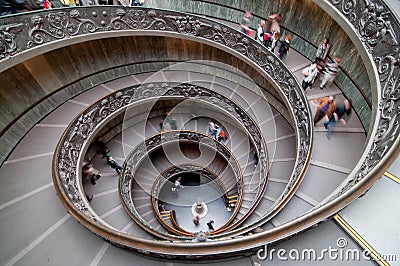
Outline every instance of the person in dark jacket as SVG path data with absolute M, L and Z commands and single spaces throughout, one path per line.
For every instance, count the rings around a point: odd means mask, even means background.
M 290 47 L 290 43 L 292 38 L 291 35 L 285 35 L 285 36 L 284 40 L 280 40 L 281 45 L 278 51 L 280 60 L 284 60 L 285 59 L 288 53 Z
M 345 116 L 349 117 L 351 113 L 352 108 L 352 104 L 350 100 L 346 99 L 341 103 L 337 103 L 335 104 L 335 108 L 333 114 L 329 117 L 329 121 L 328 121 L 324 123 L 324 127 L 328 130 L 327 134 L 327 138 L 330 140 L 331 135 L 334 127 L 337 121 L 341 121 L 345 126 L 347 123 L 343 117 Z

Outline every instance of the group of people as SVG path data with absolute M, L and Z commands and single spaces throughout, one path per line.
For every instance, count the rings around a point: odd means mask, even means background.
M 330 47 L 329 38 L 325 37 L 319 45 L 314 60 L 309 66 L 302 70 L 303 79 L 301 84 L 304 91 L 313 86 L 321 73 L 322 79 L 319 88 L 322 90 L 332 84 L 338 72 L 342 58 L 336 54 L 330 62 L 328 58 Z M 263 20 L 259 22 L 255 37 L 258 42 L 266 46 L 273 53 L 280 42 L 280 45 L 278 53 L 281 60 L 285 58 L 289 50 L 291 41 L 291 35 L 286 35 L 283 39 L 279 40 L 280 28 L 279 24 L 282 17 L 278 13 L 274 13 L 269 16 L 267 23 Z M 328 120 L 323 124 L 328 131 L 326 136 L 330 139 L 334 126 L 337 121 L 346 122 L 343 118 L 345 115 L 349 116 L 351 112 L 351 101 L 346 99 L 344 102 L 336 103 L 333 96 L 321 98 L 317 111 L 314 117 L 314 125 L 326 116 Z M 241 24 L 242 32 L 250 35 L 249 27 L 251 14 L 246 12 Z M 253 158 L 255 166 L 259 158 Z
M 102 138 L 97 138 L 94 144 L 96 148 L 97 153 L 102 155 L 103 159 L 105 156 L 107 164 L 113 169 L 116 171 L 117 175 L 120 175 L 120 173 L 123 168 L 122 166 L 117 163 L 117 162 L 113 157 L 110 150 L 105 143 Z
M 341 61 L 341 57 L 337 55 L 334 56 L 333 60 L 328 62 L 328 55 L 330 47 L 329 38 L 325 37 L 319 45 L 317 51 L 315 58 L 311 65 L 302 70 L 303 79 L 302 82 L 302 87 L 304 91 L 307 89 L 312 87 L 320 73 L 323 73 L 322 81 L 320 85 L 320 89 L 323 90 L 326 85 L 330 85 L 333 81 L 337 74 Z
M 308 88 L 312 89 L 312 87 L 316 81 L 319 74 L 322 73 L 322 79 L 319 87 L 323 91 L 326 86 L 330 86 L 333 82 L 338 72 L 342 58 L 336 54 L 331 61 L 328 61 L 328 56 L 330 48 L 329 39 L 327 36 L 319 45 L 316 54 L 315 59 L 311 64 L 311 65 L 302 70 L 303 79 L 302 80 L 302 87 L 305 92 Z M 340 120 L 343 124 L 347 124 L 343 117 L 345 116 L 349 116 L 351 112 L 352 104 L 350 100 L 346 99 L 341 103 L 336 102 L 334 96 L 319 98 L 319 103 L 314 119 L 314 125 L 319 122 L 322 118 L 326 117 L 327 121 L 324 122 L 324 126 L 327 130 L 327 136 L 329 140 L 336 122 Z
M 272 13 L 268 18 L 267 22 L 263 20 L 259 21 L 257 30 L 255 35 L 255 39 L 260 43 L 267 47 L 268 50 L 275 52 L 275 48 L 279 45 L 278 53 L 280 60 L 284 60 L 289 51 L 292 38 L 289 34 L 285 35 L 281 40 L 279 39 L 281 15 L 278 13 Z
M 275 48 L 279 45 L 278 54 L 280 59 L 283 60 L 289 52 L 290 45 L 292 38 L 292 36 L 288 34 L 284 36 L 281 40 L 279 40 L 280 28 L 280 22 L 282 18 L 280 14 L 274 12 L 268 17 L 267 21 L 263 20 L 259 20 L 258 27 L 255 33 L 255 40 L 267 47 L 268 50 L 275 52 Z M 252 34 L 252 30 L 250 28 L 250 24 L 251 12 L 245 12 L 242 19 L 240 26 L 243 33 L 249 36 L 253 35 Z
M 211 121 L 208 125 L 208 135 L 215 138 L 216 140 L 220 141 L 225 140 L 227 139 L 227 135 L 225 131 L 224 131 L 222 127 Z
M 208 228 L 209 231 L 211 231 L 215 230 L 213 224 L 214 224 L 214 220 L 209 220 L 206 224 Z M 200 217 L 197 215 L 196 214 L 193 218 L 193 222 L 195 226 L 198 226 L 200 223 Z

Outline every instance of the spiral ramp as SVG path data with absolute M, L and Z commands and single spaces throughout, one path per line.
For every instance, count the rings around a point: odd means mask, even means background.
M 251 90 L 245 88 L 246 84 L 239 85 L 223 78 L 217 78 L 209 73 L 192 72 L 178 69 L 166 71 L 160 76 L 150 72 L 121 78 L 99 85 L 67 101 L 34 126 L 12 152 L 0 169 L 1 195 L 1 221 L 0 234 L 4 240 L 1 245 L 0 261 L 5 265 L 171 265 L 190 262 L 172 262 L 130 253 L 116 247 L 96 236 L 76 222 L 65 210 L 55 193 L 52 180 L 52 158 L 58 142 L 71 121 L 95 102 L 112 93 L 143 82 L 186 82 L 213 90 L 234 101 L 254 119 L 258 118 L 260 131 L 265 141 L 268 153 L 268 180 L 262 195 L 253 209 L 256 189 L 259 185 L 259 166 L 254 166 L 252 154 L 248 149 L 249 136 L 232 121 L 219 121 L 230 135 L 224 145 L 231 150 L 242 170 L 244 187 L 243 200 L 233 223 L 246 215 L 245 219 L 237 229 L 237 234 L 256 234 L 257 230 L 265 231 L 272 230 L 310 211 L 323 200 L 345 179 L 357 162 L 366 141 L 366 135 L 357 116 L 353 115 L 346 126 L 337 126 L 329 141 L 321 123 L 314 128 L 314 145 L 309 167 L 303 181 L 285 206 L 263 223 L 258 220 L 270 211 L 287 187 L 294 164 L 296 147 L 294 130 L 288 120 L 274 108 L 267 115 L 263 110 L 263 104 Z M 354 223 L 366 237 L 376 237 L 362 224 L 363 208 L 373 203 L 375 197 L 381 196 L 382 191 L 387 191 L 387 199 L 393 199 L 396 191 L 398 172 L 395 161 L 386 173 L 366 195 L 341 212 L 339 216 L 294 237 L 289 241 L 280 242 L 275 248 L 300 249 L 304 246 L 339 246 L 336 241 L 345 239 L 347 248 L 359 249 L 359 243 L 342 231 L 344 219 Z M 84 183 L 85 194 L 92 195 L 91 208 L 115 230 L 143 239 L 160 242 L 159 235 L 153 235 L 133 221 L 121 202 L 118 187 L 118 176 L 106 163 L 102 155 L 92 153 L 90 159 L 102 176 L 95 185 Z M 170 233 L 158 223 L 149 199 L 152 182 L 163 170 L 173 166 L 166 156 L 157 156 L 156 160 L 143 160 L 144 166 L 140 167 L 137 174 L 138 178 L 143 177 L 141 184 L 132 190 L 134 203 L 139 213 L 157 232 Z M 158 134 L 160 130 L 159 122 L 163 113 L 156 112 L 151 118 L 137 122 L 120 132 L 113 133 L 107 144 L 116 160 L 121 163 L 126 159 L 127 151 L 140 144 L 145 139 Z M 186 112 L 174 113 L 179 129 L 207 133 L 210 118 L 202 116 L 196 119 Z M 315 89 L 306 93 L 313 114 L 316 108 L 315 99 L 333 94 L 339 99 L 343 99 L 339 88 L 321 91 Z M 258 257 L 246 255 L 232 259 L 219 259 L 217 264 L 256 265 L 266 263 Z M 224 167 L 225 164 L 216 160 L 207 166 L 230 187 L 232 173 Z M 301 67 L 307 64 L 307 60 L 297 53 L 293 53 L 289 67 L 298 78 Z M 350 265 L 373 263 L 365 260 L 346 262 Z M 256 231 L 241 229 L 258 222 Z M 284 261 L 274 261 L 276 265 L 285 265 Z M 193 150 L 185 150 L 185 154 L 197 153 Z M 382 240 L 374 240 L 380 245 L 385 246 Z M 214 263 L 209 258 L 205 263 Z M 372 218 L 377 221 L 381 218 Z

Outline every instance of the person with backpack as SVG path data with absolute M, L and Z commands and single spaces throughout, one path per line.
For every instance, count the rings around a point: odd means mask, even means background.
M 292 38 L 291 35 L 285 35 L 284 40 L 280 40 L 281 45 L 278 51 L 280 60 L 284 60 L 285 59 L 288 53 L 290 47 L 290 43 Z
M 97 169 L 93 167 L 93 165 L 86 162 L 85 161 L 82 167 L 82 174 L 83 180 L 87 181 L 90 180 L 92 184 L 92 185 L 96 185 L 96 180 L 100 179 L 101 177 L 98 170 Z
M 334 111 L 332 115 L 330 115 L 329 120 L 324 123 L 324 127 L 328 130 L 327 135 L 329 141 L 334 127 L 337 121 L 341 121 L 345 126 L 347 123 L 343 117 L 347 116 L 347 120 L 350 116 L 352 108 L 352 104 L 351 100 L 345 99 L 343 100 L 345 101 L 338 103 L 335 102 L 335 107 Z
M 314 116 L 314 126 L 323 118 L 326 116 L 326 117 L 330 118 L 333 113 L 335 109 L 335 96 L 332 95 L 328 97 L 324 97 L 319 100 L 319 104 L 317 108 L 316 112 Z
M 224 130 L 221 130 L 218 135 L 217 138 L 218 141 L 226 140 L 227 138 L 226 134 Z

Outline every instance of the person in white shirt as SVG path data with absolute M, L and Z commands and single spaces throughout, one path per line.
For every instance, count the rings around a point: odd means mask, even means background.
M 256 32 L 257 36 L 256 39 L 259 43 L 263 44 L 264 38 L 264 30 L 265 22 L 266 21 L 262 20 L 258 23 L 257 34 Z
M 184 188 L 184 186 L 182 186 L 180 180 L 181 182 L 181 177 L 178 177 L 175 181 L 175 183 L 174 184 L 176 189 L 180 188 Z
M 318 74 L 317 63 L 312 63 L 310 66 L 304 69 L 303 69 L 302 73 L 304 77 L 302 83 L 302 87 L 304 91 L 309 87 L 310 87 L 314 84 L 317 74 Z

